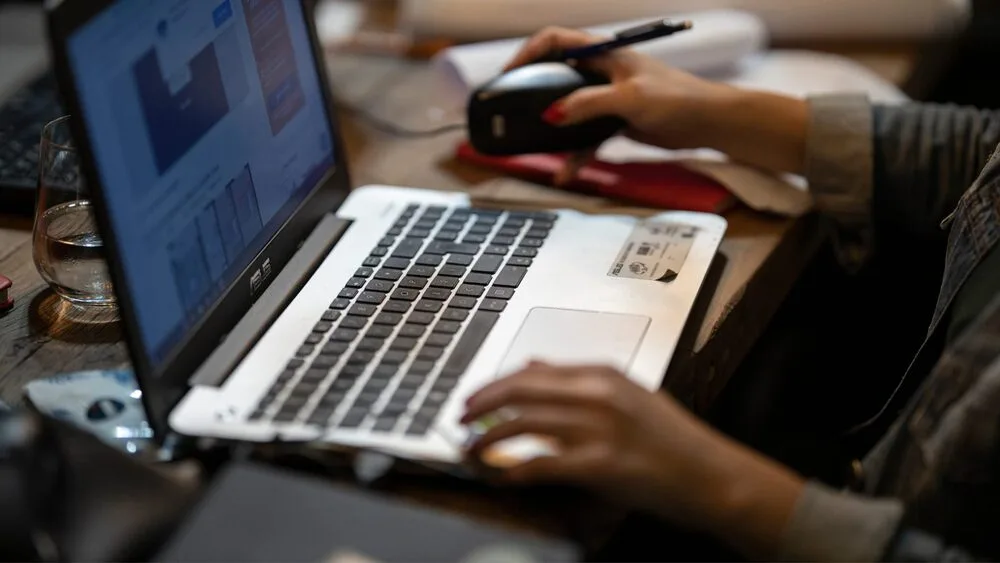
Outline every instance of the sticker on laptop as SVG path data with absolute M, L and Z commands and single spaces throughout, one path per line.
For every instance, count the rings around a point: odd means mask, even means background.
M 697 227 L 680 223 L 649 221 L 639 223 L 632 232 L 607 274 L 613 277 L 669 282 L 676 278 L 682 269 L 698 231 Z

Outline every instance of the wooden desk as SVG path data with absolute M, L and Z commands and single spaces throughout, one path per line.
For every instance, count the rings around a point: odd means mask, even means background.
M 815 219 L 785 220 L 739 210 L 728 214 L 729 230 L 722 245 L 714 289 L 706 291 L 666 379 L 671 390 L 699 410 L 705 409 L 722 388 L 782 300 L 821 240 Z M 22 385 L 33 379 L 76 370 L 119 366 L 128 362 L 119 324 L 109 321 L 107 314 L 81 313 L 58 299 L 44 284 L 32 264 L 30 220 L 4 218 L 0 220 L 0 270 L 14 281 L 15 309 L 0 318 L 0 397 L 11 403 L 20 402 Z M 342 116 L 342 128 L 355 184 L 384 183 L 439 189 L 462 189 L 494 178 L 491 174 L 452 162 L 450 155 L 461 136 L 460 132 L 427 139 L 407 139 L 391 136 L 350 115 Z M 348 100 L 363 100 L 370 112 L 412 127 L 423 127 L 455 117 L 433 112 L 436 79 L 422 63 L 344 56 L 330 62 L 332 78 Z M 452 482 L 433 481 L 422 485 L 404 484 L 397 489 L 410 497 L 490 518 L 559 534 L 595 539 L 593 515 L 613 519 L 613 512 L 579 510 L 575 502 L 552 503 L 550 495 L 498 495 L 473 485 L 458 487 Z M 391 88 L 384 82 L 391 72 Z

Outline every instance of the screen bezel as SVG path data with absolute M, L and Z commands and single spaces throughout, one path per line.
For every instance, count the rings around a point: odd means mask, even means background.
M 350 193 L 350 180 L 325 63 L 325 55 L 319 43 L 315 22 L 316 0 L 299 0 L 304 16 L 332 142 L 334 164 L 252 261 L 236 278 L 157 368 L 150 360 L 150 354 L 140 336 L 138 321 L 129 291 L 116 292 L 127 345 L 135 374 L 142 390 L 143 402 L 157 441 L 162 441 L 169 431 L 167 421 L 170 412 L 189 389 L 189 379 L 246 313 L 325 215 L 336 210 Z M 95 202 L 96 218 L 104 241 L 113 283 L 118 287 L 126 286 L 124 271 L 117 257 L 121 256 L 118 241 L 112 228 L 95 160 L 77 92 L 75 77 L 70 67 L 68 42 L 72 34 L 118 0 L 89 0 L 85 2 L 65 1 L 48 11 L 49 39 L 62 102 L 71 115 L 71 130 L 81 156 L 81 171 Z M 251 288 L 251 277 L 269 259 L 272 273 L 255 292 Z

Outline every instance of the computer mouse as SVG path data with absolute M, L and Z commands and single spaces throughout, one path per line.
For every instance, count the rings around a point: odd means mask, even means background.
M 623 129 L 626 123 L 622 118 L 611 116 L 598 118 L 581 123 L 562 126 L 546 122 L 541 116 L 550 105 L 581 88 L 610 83 L 605 76 L 559 62 L 540 62 L 513 69 L 495 78 L 474 91 L 468 102 L 467 115 L 470 144 L 479 153 L 492 156 L 501 156 L 536 153 L 554 153 L 584 150 L 594 148 Z

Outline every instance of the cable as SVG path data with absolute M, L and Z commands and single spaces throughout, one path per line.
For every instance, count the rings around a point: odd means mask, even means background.
M 336 99 L 336 106 L 342 111 L 358 116 L 380 131 L 395 136 L 409 138 L 423 138 L 436 136 L 453 131 L 466 128 L 465 121 L 457 122 L 427 129 L 412 129 L 398 125 L 377 115 L 365 108 L 351 105 L 340 99 Z
M 467 125 L 465 120 L 427 129 L 413 129 L 401 126 L 377 115 L 368 108 L 375 106 L 378 100 L 365 106 L 353 105 L 335 92 L 333 96 L 336 107 L 340 110 L 359 117 L 378 130 L 394 136 L 408 138 L 424 138 L 436 136 L 456 130 L 464 129 Z M 370 88 L 357 99 L 370 99 L 375 93 L 390 91 L 395 85 L 402 82 L 400 68 L 394 68 L 375 81 L 375 85 Z

